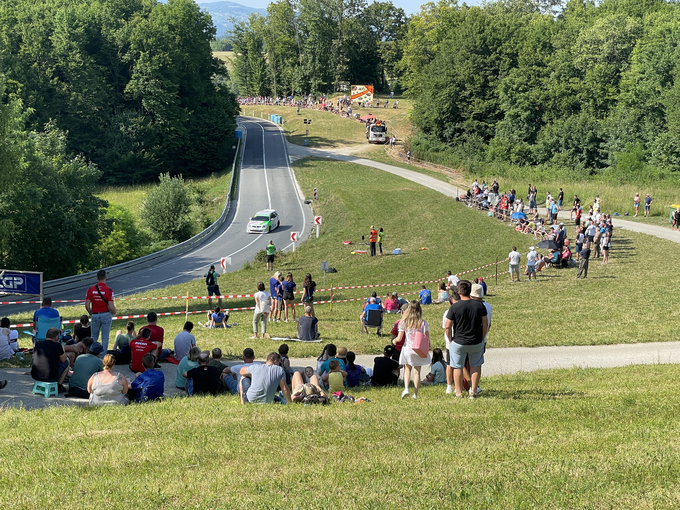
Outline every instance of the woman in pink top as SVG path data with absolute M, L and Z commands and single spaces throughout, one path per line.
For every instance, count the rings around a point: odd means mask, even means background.
M 392 293 L 388 293 L 385 302 L 384 306 L 385 310 L 389 313 L 396 313 L 399 309 L 399 304 L 398 300 Z

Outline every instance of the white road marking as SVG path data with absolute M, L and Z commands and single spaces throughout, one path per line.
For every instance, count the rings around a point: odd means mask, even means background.
M 269 186 L 268 184 L 267 171 L 266 160 L 265 135 L 265 131 L 262 125 L 258 123 L 258 125 L 262 131 L 262 135 L 263 151 L 262 150 L 263 164 L 264 176 L 266 188 L 268 199 L 268 208 L 271 209 L 272 205 Z

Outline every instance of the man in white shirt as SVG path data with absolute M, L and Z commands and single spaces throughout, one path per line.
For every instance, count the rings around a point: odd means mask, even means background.
M 458 277 L 450 272 L 452 271 L 447 271 L 447 290 L 451 291 L 452 289 L 456 289 L 457 285 L 459 281 Z
M 534 277 L 534 281 L 536 281 L 536 267 L 537 253 L 533 246 L 529 248 L 529 252 L 527 255 L 527 270 L 528 280 L 531 281 L 532 273 Z
M 591 221 L 587 228 L 585 233 L 588 239 L 588 244 L 592 243 L 596 232 L 597 228 L 594 222 L 591 219 Z
M 511 275 L 511 282 L 514 282 L 514 275 L 517 274 L 517 281 L 520 281 L 519 267 L 521 256 L 517 249 L 514 245 L 511 252 L 510 252 L 506 261 L 509 261 L 509 271 Z

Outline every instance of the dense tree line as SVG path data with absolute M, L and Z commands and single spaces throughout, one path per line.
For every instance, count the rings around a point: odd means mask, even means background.
M 210 44 L 216 34 L 210 16 L 190 0 L 170 0 L 166 3 L 148 0 L 45 0 L 37 3 L 31 0 L 4 0 L 0 5 L 0 73 L 6 77 L 7 100 L 19 100 L 28 113 L 26 128 L 39 131 L 50 121 L 68 134 L 66 149 L 97 165 L 105 182 L 117 184 L 155 180 L 161 171 L 193 177 L 220 170 L 232 143 L 237 107 L 232 92 L 216 85 L 215 77 L 226 74 L 224 66 L 212 57 Z
M 5 0 L 0 3 L 0 267 L 43 271 L 46 280 L 120 262 L 183 240 L 193 233 L 187 219 L 188 207 L 200 201 L 182 181 L 169 175 L 199 176 L 222 170 L 231 150 L 238 107 L 232 91 L 218 85 L 228 72 L 222 63 L 212 57 L 210 44 L 216 34 L 209 15 L 190 0 L 169 0 L 166 4 L 151 0 Z M 164 231 L 153 225 L 153 232 L 145 232 L 124 207 L 110 206 L 95 195 L 100 184 L 121 184 L 156 180 L 163 173 L 160 187 L 169 186 L 181 202 L 172 229 Z M 159 207 L 158 193 L 150 194 L 147 213 Z
M 395 67 L 401 58 L 402 52 L 399 42 L 405 34 L 407 19 L 403 9 L 397 8 L 390 2 L 375 2 L 369 5 L 366 0 L 279 0 L 268 5 L 266 17 L 255 13 L 248 20 L 235 23 L 230 39 L 235 54 L 232 75 L 238 93 L 245 96 L 266 95 L 282 96 L 325 93 L 341 90 L 341 84 L 372 84 L 385 91 L 396 77 Z
M 620 178 L 635 178 L 680 170 L 680 5 L 670 0 L 585 0 L 553 1 L 503 0 L 480 7 L 470 7 L 452 2 L 429 3 L 411 20 L 400 65 L 408 92 L 417 100 L 412 118 L 420 133 L 412 145 L 421 153 L 446 152 L 462 160 L 547 166 L 587 174 L 608 171 Z

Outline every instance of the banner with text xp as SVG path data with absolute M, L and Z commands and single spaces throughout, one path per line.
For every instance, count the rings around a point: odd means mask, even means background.
M 352 103 L 357 102 L 368 102 L 372 103 L 373 101 L 374 87 L 371 85 L 351 85 L 351 97 Z

